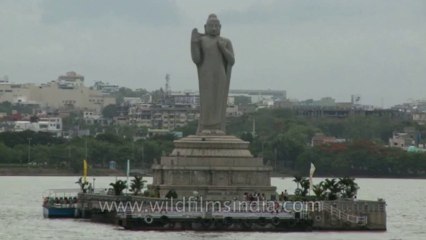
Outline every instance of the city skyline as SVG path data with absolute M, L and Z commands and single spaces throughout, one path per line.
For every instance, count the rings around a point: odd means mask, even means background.
M 197 89 L 197 75 L 189 54 L 189 40 L 191 28 L 196 27 L 201 31 L 209 13 L 216 12 L 223 25 L 222 35 L 234 39 L 236 62 L 231 89 L 286 89 L 289 98 L 302 100 L 310 98 L 317 99 L 328 96 L 340 101 L 349 101 L 352 94 L 361 94 L 362 103 L 388 107 L 412 99 L 425 98 L 422 88 L 426 79 L 426 45 L 426 31 L 422 25 L 426 3 L 419 1 L 351 1 L 347 2 L 333 1 L 237 1 L 229 2 L 221 0 L 213 2 L 185 1 L 85 1 L 7 1 L 0 2 L 0 30 L 6 37 L 0 40 L 0 76 L 8 75 L 11 82 L 21 83 L 32 82 L 39 84 L 55 79 L 59 74 L 72 70 L 85 76 L 87 80 L 86 85 L 92 85 L 96 80 L 127 87 L 153 90 L 163 86 L 165 73 L 171 74 L 171 86 L 173 90 Z

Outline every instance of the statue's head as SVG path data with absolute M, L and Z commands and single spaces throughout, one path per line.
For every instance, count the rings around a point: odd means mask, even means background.
M 205 32 L 207 35 L 216 36 L 220 35 L 220 33 L 221 25 L 219 20 L 215 14 L 210 14 L 204 27 L 205 27 Z

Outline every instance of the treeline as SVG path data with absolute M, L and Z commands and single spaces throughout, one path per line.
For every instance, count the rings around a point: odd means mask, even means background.
M 347 143 L 336 143 L 323 145 L 316 147 L 307 149 L 298 156 L 295 162 L 295 169 L 306 173 L 309 168 L 311 161 L 316 166 L 318 175 L 327 176 L 331 175 L 338 176 L 344 176 L 348 175 L 355 176 L 388 177 L 426 177 L 426 153 L 422 153 L 408 152 L 401 149 L 385 147 L 384 146 L 368 140 L 363 141 L 358 140 Z
M 250 142 L 250 149 L 253 155 L 263 157 L 265 162 L 271 165 L 275 171 L 298 171 L 303 177 L 308 174 L 310 161 L 314 163 L 317 169 L 316 174 L 324 176 L 357 176 L 426 177 L 426 153 L 415 153 L 407 152 L 401 149 L 385 147 L 393 131 L 402 131 L 406 127 L 413 127 L 420 132 L 420 141 L 424 143 L 426 132 L 425 126 L 419 126 L 415 122 L 386 116 L 355 116 L 341 119 L 321 118 L 309 118 L 297 116 L 294 111 L 279 109 L 263 109 L 251 114 L 247 114 L 241 117 L 228 119 L 227 132 Z M 16 133 L 6 132 L 0 133 L 0 164 L 14 164 L 59 167 L 70 168 L 76 171 L 81 171 L 81 161 L 87 157 L 89 164 L 95 167 L 107 167 L 110 161 L 116 161 L 119 168 L 124 169 L 126 160 L 132 160 L 132 166 L 145 169 L 150 168 L 155 159 L 160 159 L 162 155 L 170 153 L 173 148 L 174 135 L 159 136 L 133 141 L 134 137 L 146 134 L 146 129 L 126 126 L 122 127 L 114 126 L 109 129 L 102 129 L 105 133 L 90 137 L 67 139 L 54 137 L 46 133 L 36 133 L 28 131 Z M 314 147 L 310 146 L 311 139 L 317 133 L 321 133 L 339 138 L 344 138 L 348 142 L 330 144 Z M 184 136 L 195 133 L 197 125 L 195 121 L 175 131 L 183 131 Z M 100 132 L 100 128 L 92 132 Z
M 90 165 L 96 168 L 104 168 L 108 167 L 110 161 L 116 161 L 118 168 L 125 169 L 127 159 L 132 160 L 132 167 L 143 168 L 150 168 L 154 159 L 160 159 L 162 154 L 170 152 L 173 148 L 173 135 L 160 136 L 134 141 L 130 138 L 124 138 L 116 134 L 111 133 L 99 134 L 94 136 L 79 138 L 67 139 L 55 137 L 50 134 L 39 132 L 26 131 L 22 132 L 6 132 L 0 133 L 0 164 L 14 166 L 22 166 L 68 168 L 72 169 L 76 173 L 81 171 L 83 159 L 87 159 Z
M 325 176 L 344 176 L 348 175 L 365 176 L 398 176 L 402 177 L 411 176 L 426 176 L 426 153 L 410 153 L 401 149 L 385 147 L 394 131 L 402 131 L 406 127 L 413 127 L 419 131 L 421 136 L 426 136 L 426 130 L 424 126 L 419 126 L 415 122 L 386 116 L 354 116 L 342 119 L 322 118 L 309 118 L 297 116 L 292 110 L 275 109 L 277 110 L 264 109 L 252 114 L 231 120 L 228 125 L 228 132 L 239 136 L 243 139 L 250 142 L 250 147 L 253 154 L 259 156 L 263 156 L 265 161 L 272 165 L 276 171 L 288 169 L 296 170 L 303 175 L 308 174 L 310 161 L 317 165 L 317 174 Z M 310 142 L 315 133 L 322 133 L 329 136 L 346 139 L 345 143 L 328 144 L 316 147 L 310 147 Z M 251 133 L 255 125 L 255 136 Z
M 11 102 L 5 101 L 0 103 L 0 112 L 5 113 L 9 114 L 10 116 L 13 112 L 17 112 L 23 114 L 32 114 L 33 112 L 33 106 L 26 104 L 12 104 Z

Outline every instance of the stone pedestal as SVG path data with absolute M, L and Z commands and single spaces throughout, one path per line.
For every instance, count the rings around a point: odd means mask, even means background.
M 158 187 L 160 191 L 160 196 L 164 197 L 168 191 L 174 189 L 177 193 L 179 198 L 193 196 L 195 191 L 206 200 L 231 200 L 235 198 L 242 200 L 243 196 L 245 192 L 252 193 L 256 192 L 264 193 L 268 200 L 271 195 L 275 194 L 276 188 L 271 186 L 271 180 L 270 180 L 272 168 L 263 164 L 263 159 L 253 157 L 248 149 L 249 143 L 242 140 L 234 136 L 226 135 L 191 135 L 174 142 L 175 148 L 169 156 L 165 156 L 161 158 L 161 162 L 153 165 L 153 187 Z

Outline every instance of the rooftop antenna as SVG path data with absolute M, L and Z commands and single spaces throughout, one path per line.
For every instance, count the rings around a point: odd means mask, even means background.
M 170 74 L 167 73 L 165 77 L 166 82 L 165 86 L 165 90 L 166 96 L 170 96 L 171 95 L 170 80 Z

